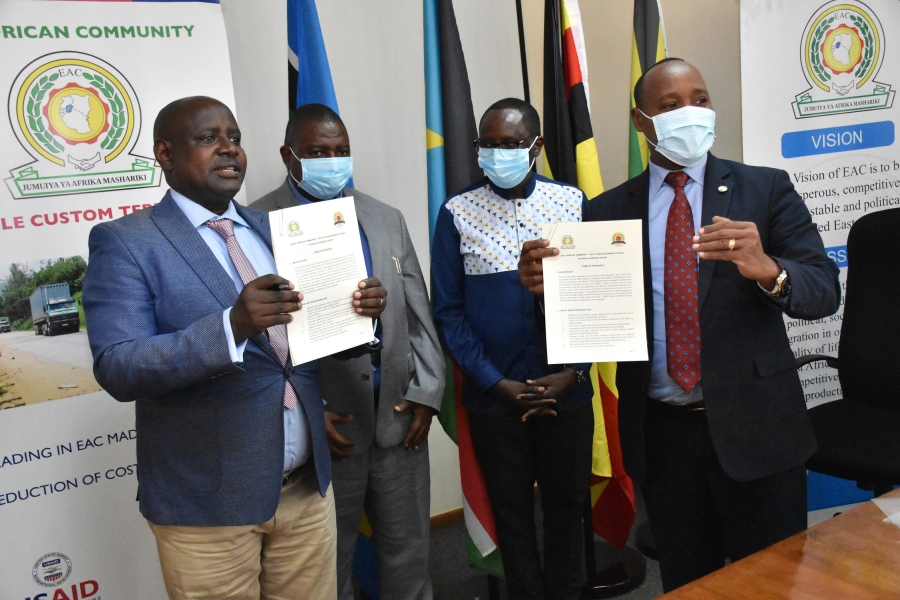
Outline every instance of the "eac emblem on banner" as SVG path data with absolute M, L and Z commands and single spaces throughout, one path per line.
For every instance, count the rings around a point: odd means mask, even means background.
M 820 7 L 809 20 L 802 35 L 800 58 L 805 77 L 812 88 L 797 96 L 793 106 L 795 118 L 801 118 L 891 108 L 895 94 L 890 85 L 876 82 L 875 78 L 884 58 L 885 41 L 883 28 L 875 13 L 863 3 L 835 0 Z
M 9 93 L 9 123 L 22 145 L 35 161 L 13 169 L 6 183 L 16 199 L 159 186 L 160 170 L 151 160 L 129 154 L 140 132 L 141 118 L 138 99 L 127 79 L 110 64 L 94 56 L 76 52 L 57 52 L 40 57 L 26 66 L 15 79 Z

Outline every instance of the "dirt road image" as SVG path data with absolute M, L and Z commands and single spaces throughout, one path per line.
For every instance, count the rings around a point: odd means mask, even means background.
M 11 332 L 0 335 L 0 410 L 101 391 L 92 374 L 92 361 L 86 332 L 81 332 L 51 337 L 37 336 L 32 332 Z

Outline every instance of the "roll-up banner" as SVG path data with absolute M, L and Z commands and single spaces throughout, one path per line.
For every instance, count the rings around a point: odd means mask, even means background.
M 167 188 L 160 168 L 154 161 L 152 127 L 159 109 L 176 98 L 195 95 L 213 96 L 234 109 L 234 97 L 224 21 L 218 2 L 116 2 L 3 0 L 0 4 L 0 90 L 6 103 L 0 128 L 0 456 L 0 600 L 62 600 L 165 599 L 154 540 L 138 510 L 133 404 L 116 402 L 95 383 L 81 302 L 89 230 L 96 224 L 115 219 L 158 202 Z
M 842 289 L 847 281 L 847 236 L 854 221 L 869 213 L 900 205 L 900 149 L 895 143 L 896 87 L 900 85 L 900 4 L 894 0 L 794 0 L 779 2 L 764 0 L 741 0 L 741 61 L 743 116 L 743 154 L 745 163 L 775 167 L 787 171 L 816 223 L 829 255 L 841 269 Z M 784 319 L 795 356 L 814 354 L 837 355 L 844 303 L 836 315 L 812 321 Z M 837 371 L 819 362 L 805 366 L 800 372 L 808 408 L 843 397 Z M 810 510 L 845 504 L 865 498 L 852 483 L 810 474 Z

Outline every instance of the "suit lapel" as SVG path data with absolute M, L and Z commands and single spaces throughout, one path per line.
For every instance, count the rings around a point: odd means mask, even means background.
M 378 215 L 369 209 L 368 203 L 362 201 L 361 194 L 351 189 L 344 189 L 345 195 L 354 197 L 354 203 L 358 219 L 367 239 L 372 262 L 373 278 L 386 273 L 385 269 L 393 267 L 387 261 L 392 261 L 388 255 L 388 249 L 383 236 L 378 234 L 385 229 L 378 222 Z
M 731 183 L 731 174 L 724 162 L 709 153 L 704 180 L 701 226 L 712 224 L 713 216 L 728 216 L 733 191 Z M 702 309 L 718 261 L 699 259 L 699 309 Z M 719 191 L 720 187 L 725 187 L 724 193 Z
M 651 352 L 653 345 L 653 307 L 652 274 L 649 244 L 649 170 L 645 170 L 642 174 L 635 178 L 629 190 L 631 201 L 631 208 L 633 212 L 628 218 L 641 219 L 642 233 L 643 272 L 645 303 L 645 313 L 648 345 Z
M 233 306 L 238 296 L 234 283 L 200 235 L 175 202 L 167 191 L 163 199 L 155 208 L 151 218 L 163 234 L 221 304 L 224 309 Z

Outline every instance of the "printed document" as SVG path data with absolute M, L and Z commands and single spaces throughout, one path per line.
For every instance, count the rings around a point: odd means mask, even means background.
M 295 289 L 303 294 L 302 310 L 292 313 L 293 321 L 286 326 L 292 362 L 296 365 L 373 341 L 372 319 L 357 314 L 352 304 L 352 293 L 358 290 L 358 283 L 367 277 L 366 269 L 353 197 L 346 197 L 274 211 L 269 215 L 273 249 L 278 274 L 294 283 Z
M 644 302 L 641 220 L 599 222 L 551 224 L 542 226 L 542 237 L 550 241 L 550 247 L 559 248 L 559 255 L 543 259 L 544 299 L 549 364 L 564 364 L 615 361 L 635 361 L 648 359 Z

